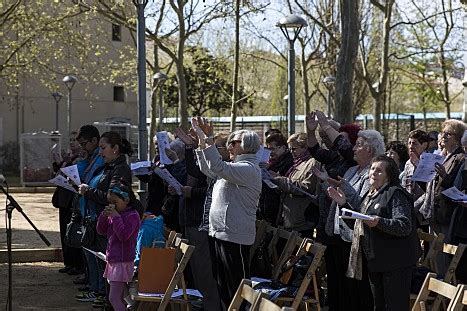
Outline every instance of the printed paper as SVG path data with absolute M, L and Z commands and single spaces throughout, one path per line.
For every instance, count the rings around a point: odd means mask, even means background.
M 77 186 L 79 186 L 81 183 L 77 166 L 76 164 L 70 166 L 61 168 L 61 171 Z
M 464 193 L 455 187 L 452 187 L 442 191 L 442 195 L 443 194 L 448 197 L 454 201 L 459 202 L 467 202 L 467 194 Z
M 412 177 L 413 182 L 414 181 L 429 182 L 433 180 L 436 174 L 435 167 L 435 163 L 444 164 L 445 157 L 441 155 L 437 154 L 427 153 L 422 153 L 419 163 Z
M 57 175 L 52 179 L 49 180 L 49 182 L 58 186 L 62 187 L 75 193 L 79 193 L 74 189 L 72 185 L 68 179 L 61 175 Z
M 348 209 L 344 208 L 342 208 L 340 218 L 347 219 L 353 219 L 370 220 L 374 220 L 374 218 L 370 216 Z
M 178 195 L 182 195 L 182 189 L 181 191 L 182 186 L 178 181 L 178 180 L 173 177 L 168 170 L 164 168 L 156 167 L 154 171 L 154 172 L 171 186 L 175 189 Z
M 147 175 L 151 174 L 152 171 L 151 170 L 152 162 L 150 161 L 141 161 L 139 162 L 131 163 L 130 167 L 133 174 L 133 175 L 137 176 L 138 175 Z
M 169 159 L 166 153 L 165 148 L 170 149 L 169 137 L 166 131 L 162 131 L 156 133 L 157 140 L 160 158 L 160 162 L 165 165 L 171 164 L 174 162 L 173 161 Z

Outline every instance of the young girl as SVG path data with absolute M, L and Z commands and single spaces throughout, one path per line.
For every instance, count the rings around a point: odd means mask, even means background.
M 97 232 L 102 235 L 107 235 L 108 241 L 106 252 L 107 260 L 104 276 L 110 284 L 109 300 L 115 311 L 126 310 L 126 304 L 124 298 L 127 292 L 126 283 L 131 281 L 133 277 L 135 253 L 136 242 L 140 224 L 140 217 L 138 213 L 135 209 L 139 205 L 131 188 L 125 185 L 111 186 L 107 196 L 109 204 L 99 216 L 97 224 Z

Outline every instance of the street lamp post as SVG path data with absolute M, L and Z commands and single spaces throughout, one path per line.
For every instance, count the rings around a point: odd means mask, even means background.
M 276 25 L 276 26 L 280 28 L 282 32 L 288 41 L 289 46 L 288 55 L 288 124 L 288 135 L 295 133 L 295 56 L 294 43 L 298 36 L 298 35 L 302 28 L 307 26 L 307 22 L 301 17 L 297 15 L 292 14 L 282 18 Z
M 146 161 L 148 157 L 148 140 L 146 112 L 146 60 L 145 37 L 145 30 L 146 32 L 144 10 L 149 0 L 132 0 L 137 9 L 137 56 L 138 88 L 138 156 L 140 161 Z M 146 202 L 146 195 L 147 185 L 140 181 L 139 184 L 138 194 L 141 201 L 144 205 Z
M 330 117 L 331 117 L 331 89 L 335 82 L 335 77 L 333 76 L 328 76 L 323 79 L 323 82 L 326 86 L 328 90 L 327 103 L 327 116 Z
M 59 129 L 59 103 L 61 100 L 63 96 L 63 94 L 59 92 L 53 92 L 52 95 L 54 99 L 56 104 L 55 111 L 55 131 L 58 131 Z
M 71 124 L 72 104 L 72 90 L 75 84 L 78 80 L 75 76 L 69 75 L 68 75 L 63 78 L 63 82 L 64 82 L 68 90 L 67 114 L 67 131 L 66 135 L 70 135 L 71 131 Z
M 158 131 L 161 131 L 163 127 L 163 120 L 164 116 L 163 109 L 163 94 L 162 87 L 164 83 L 168 78 L 168 77 L 165 73 L 161 72 L 157 72 L 154 76 L 153 78 L 157 83 L 156 87 L 159 87 L 159 91 L 158 96 L 159 96 L 158 101 L 158 106 L 159 104 L 158 111 L 158 117 L 159 121 L 157 127 Z

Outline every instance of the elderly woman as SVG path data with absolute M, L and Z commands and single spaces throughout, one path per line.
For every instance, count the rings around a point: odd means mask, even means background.
M 421 251 L 416 233 L 415 216 L 410 195 L 402 189 L 399 183 L 399 170 L 394 160 L 384 155 L 374 157 L 369 172 L 370 190 L 360 205 L 349 205 L 346 196 L 340 188 L 328 188 L 328 194 L 339 206 L 356 210 L 363 214 L 371 216 L 372 220 L 355 220 L 349 264 L 347 273 L 349 277 L 362 278 L 363 270 L 363 262 L 367 263 L 368 271 L 374 303 L 374 310 L 409 310 L 411 276 L 413 267 L 417 261 Z
M 461 142 L 462 137 L 466 128 L 465 123 L 461 121 L 452 119 L 444 122 L 442 128 L 442 141 L 446 154 L 446 158 L 443 164 L 436 163 L 435 168 L 437 175 L 434 181 L 434 201 L 432 219 L 434 223 L 433 229 L 437 232 L 441 232 L 447 234 L 448 228 L 452 217 L 453 209 L 446 197 L 441 194 L 441 192 L 453 186 L 454 180 L 464 159 L 464 153 Z
M 290 136 L 288 140 L 289 149 L 293 158 L 293 164 L 285 174 L 285 176 L 279 176 L 276 172 L 270 171 L 271 175 L 275 176 L 271 181 L 275 183 L 283 192 L 282 207 L 283 224 L 285 229 L 298 231 L 305 237 L 312 237 L 312 232 L 315 225 L 308 222 L 305 218 L 305 212 L 311 201 L 309 194 L 315 194 L 317 181 L 311 170 L 316 162 L 310 155 L 307 144 L 307 133 L 298 133 Z
M 208 137 L 212 132 L 212 127 L 208 125 L 202 120 L 193 118 L 192 124 L 197 133 L 199 141 L 199 148 L 196 152 L 200 169 L 205 175 L 217 178 L 212 191 L 212 201 L 209 216 L 209 233 L 214 266 L 213 267 L 214 277 L 217 281 L 221 302 L 220 310 L 226 310 L 235 294 L 238 286 L 243 278 L 249 278 L 249 250 L 255 239 L 256 210 L 260 195 L 262 183 L 261 172 L 256 159 L 256 153 L 260 147 L 259 137 L 255 132 L 247 130 L 241 130 L 231 133 L 227 141 L 227 146 L 232 162 L 223 162 L 212 137 Z
M 332 260 L 329 265 L 333 267 L 335 271 L 337 282 L 336 289 L 339 301 L 338 306 L 339 309 L 359 310 L 370 310 L 374 307 L 368 278 L 365 273 L 363 279 L 349 278 L 345 276 L 349 260 L 350 246 L 352 239 L 352 223 L 347 223 L 339 218 L 339 210 L 336 203 L 333 203 L 330 208 L 329 215 L 325 227 L 326 235 L 330 237 L 338 237 L 337 242 L 328 246 L 332 251 L 333 257 L 327 259 Z M 362 130 L 358 132 L 358 137 L 353 148 L 354 156 L 357 165 L 350 168 L 339 181 L 328 177 L 326 173 L 314 170 L 315 174 L 324 182 L 320 185 L 323 190 L 327 189 L 328 185 L 338 186 L 345 194 L 349 202 L 353 206 L 359 206 L 363 198 L 369 190 L 368 172 L 372 158 L 376 156 L 384 154 L 385 150 L 384 141 L 380 133 L 374 130 Z M 362 268 L 366 271 L 366 265 Z

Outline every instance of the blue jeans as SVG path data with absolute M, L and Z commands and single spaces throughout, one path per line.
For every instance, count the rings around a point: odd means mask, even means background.
M 85 255 L 88 268 L 88 279 L 90 290 L 104 295 L 105 293 L 105 281 L 103 275 L 104 271 L 100 267 L 97 262 L 98 258 L 88 251 L 84 250 Z

